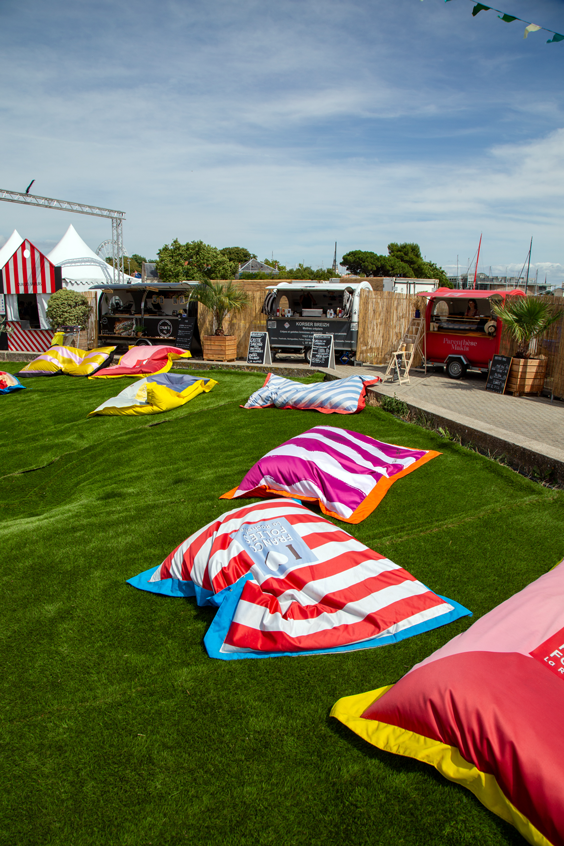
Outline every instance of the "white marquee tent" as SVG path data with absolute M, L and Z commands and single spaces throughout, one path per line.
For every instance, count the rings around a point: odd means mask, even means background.
M 113 269 L 88 246 L 71 223 L 60 241 L 46 257 L 54 264 L 62 267 L 63 287 L 81 291 L 89 290 L 92 285 L 104 283 L 111 283 L 113 279 Z M 135 281 L 126 273 L 124 282 Z
M 24 240 L 15 229 L 12 234 L 6 242 L 0 249 L 0 270 L 2 269 L 13 255 L 20 247 Z

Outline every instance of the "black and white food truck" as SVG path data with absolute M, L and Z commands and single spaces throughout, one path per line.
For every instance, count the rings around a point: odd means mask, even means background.
M 92 289 L 100 292 L 98 303 L 98 345 L 157 345 L 168 344 L 196 352 L 200 352 L 197 322 L 197 301 L 191 301 L 191 292 L 198 282 L 107 285 L 96 285 Z
M 362 290 L 373 290 L 367 281 L 349 284 L 341 282 L 283 282 L 276 286 L 268 287 L 262 311 L 267 315 L 267 328 L 272 355 L 288 353 L 301 354 L 310 361 L 313 334 L 333 334 L 335 355 L 345 361 L 355 359 L 357 346 L 360 294 Z

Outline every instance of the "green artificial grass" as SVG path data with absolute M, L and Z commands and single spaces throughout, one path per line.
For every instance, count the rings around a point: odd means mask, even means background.
M 239 407 L 264 381 L 264 374 L 207 371 L 219 383 L 214 390 L 167 414 L 147 417 L 86 417 L 88 412 L 130 383 L 126 380 L 92 380 L 61 377 L 27 380 L 32 389 L 0 397 L 0 525 L 2 616 L 0 651 L 4 658 L 1 684 L 0 844 L 136 845 L 145 844 L 337 844 L 425 846 L 523 843 L 516 831 L 482 807 L 469 792 L 443 779 L 430 767 L 375 750 L 327 715 L 337 698 L 394 682 L 416 663 L 564 557 L 564 498 L 468 450 L 371 407 L 355 417 L 273 409 L 247 411 Z M 189 600 L 165 598 L 134 590 L 124 580 L 159 563 L 181 540 L 235 504 L 219 500 L 268 449 L 320 423 L 347 428 L 407 446 L 439 450 L 443 454 L 393 486 L 377 510 L 363 523 L 347 528 L 355 537 L 402 565 L 436 591 L 469 606 L 474 616 L 391 646 L 346 654 L 227 662 L 208 659 L 202 641 L 214 612 Z M 19 364 L 1 365 L 15 373 Z

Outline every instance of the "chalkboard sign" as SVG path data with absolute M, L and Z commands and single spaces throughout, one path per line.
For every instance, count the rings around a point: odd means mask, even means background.
M 314 334 L 312 343 L 310 363 L 311 367 L 318 367 L 335 369 L 334 342 L 334 336 L 330 334 Z
M 264 332 L 250 331 L 247 359 L 247 363 L 254 364 L 272 364 L 268 332 Z
M 185 317 L 179 319 L 177 336 L 176 338 L 175 345 L 183 349 L 190 350 L 193 336 L 196 317 Z
M 491 364 L 487 380 L 486 389 L 500 394 L 504 394 L 506 384 L 508 377 L 512 359 L 511 357 L 499 355 L 494 355 Z

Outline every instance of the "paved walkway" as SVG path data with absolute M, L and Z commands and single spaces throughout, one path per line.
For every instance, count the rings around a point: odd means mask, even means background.
M 464 379 L 454 381 L 441 373 L 425 373 L 419 371 L 410 373 L 410 384 L 401 386 L 396 383 L 379 383 L 375 389 L 378 394 L 393 396 L 428 413 L 439 415 L 462 425 L 466 425 L 544 455 L 553 457 L 559 461 L 564 461 L 564 402 L 533 396 L 514 397 L 508 394 L 500 395 L 485 390 L 486 378 L 483 374 L 468 373 Z

